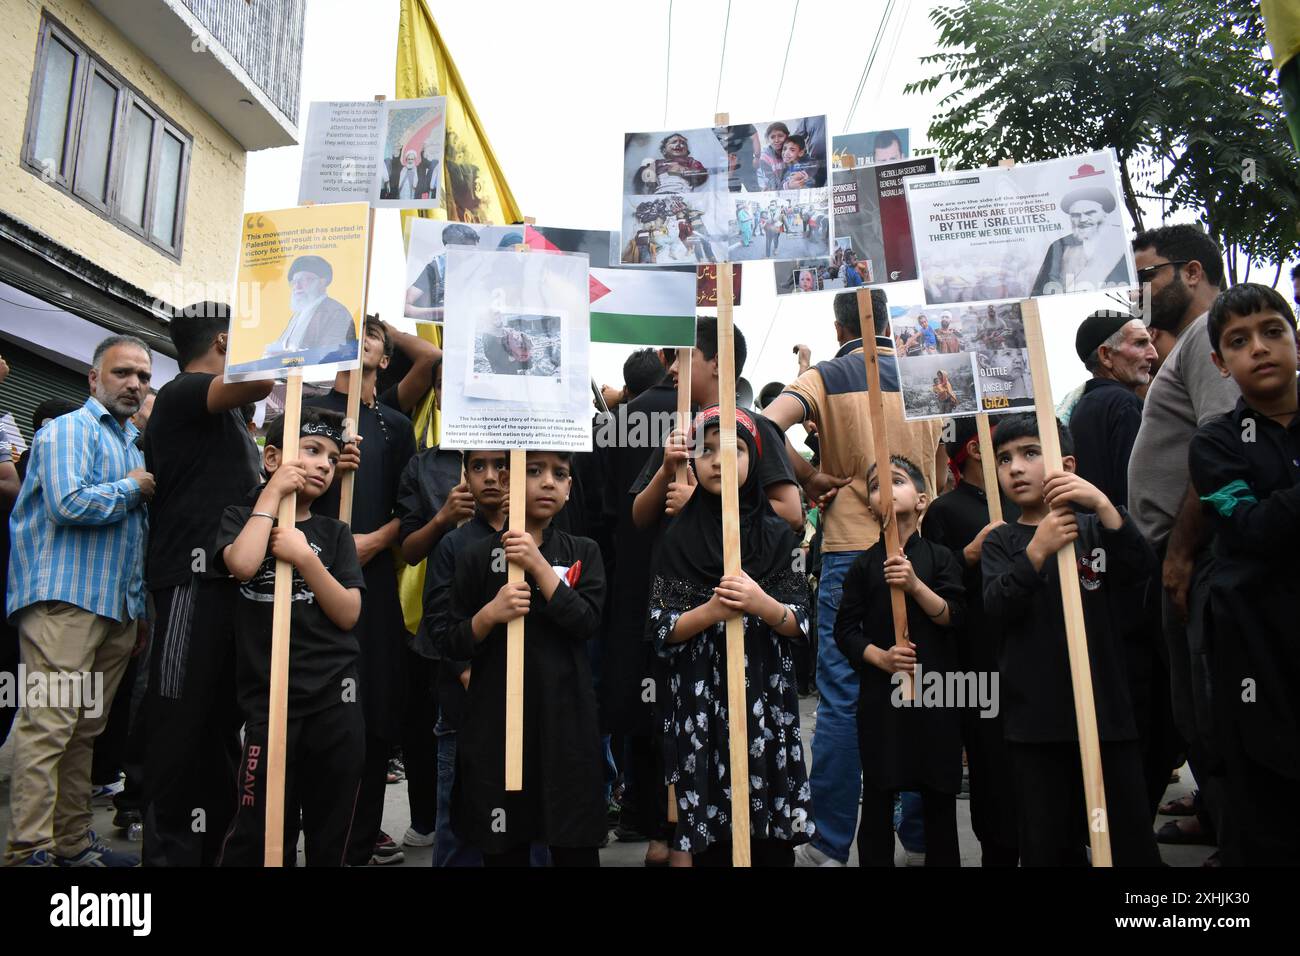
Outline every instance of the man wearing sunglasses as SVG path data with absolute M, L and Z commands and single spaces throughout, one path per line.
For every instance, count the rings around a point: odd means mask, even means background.
M 1146 394 L 1141 424 L 1129 462 L 1130 510 L 1137 525 L 1161 557 L 1162 620 L 1169 656 L 1173 720 L 1187 745 L 1187 757 L 1200 789 L 1200 816 L 1165 825 L 1156 836 L 1160 842 L 1211 844 L 1217 831 L 1220 846 L 1231 836 L 1223 832 L 1223 777 L 1213 772 L 1219 762 L 1210 746 L 1209 664 L 1201 613 L 1206 597 L 1202 581 L 1210 552 L 1202 524 L 1202 505 L 1188 479 L 1188 446 L 1199 425 L 1233 409 L 1240 393 L 1234 381 L 1220 375 L 1211 360 L 1211 345 L 1206 329 L 1207 312 L 1219 293 L 1223 278 L 1222 254 L 1213 240 L 1195 225 L 1175 225 L 1143 232 L 1133 242 L 1142 311 L 1152 329 L 1165 331 L 1176 339 Z

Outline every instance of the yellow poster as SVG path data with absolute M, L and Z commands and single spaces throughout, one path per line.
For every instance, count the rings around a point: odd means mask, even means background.
M 364 202 L 313 206 L 244 214 L 237 293 L 229 331 L 226 382 L 286 378 L 290 371 L 300 371 L 308 382 L 332 379 L 336 372 L 360 366 L 361 324 L 365 280 L 368 207 Z

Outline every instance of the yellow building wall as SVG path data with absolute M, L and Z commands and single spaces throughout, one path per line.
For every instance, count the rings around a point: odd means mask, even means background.
M 191 301 L 226 297 L 237 264 L 245 177 L 245 153 L 241 146 L 149 59 L 85 0 L 4 0 L 5 16 L 0 19 L 0 179 L 0 209 L 90 261 L 170 305 L 181 306 Z M 118 73 L 193 138 L 187 188 L 180 264 L 31 173 L 20 163 L 40 25 L 43 11 L 47 11 L 90 51 Z

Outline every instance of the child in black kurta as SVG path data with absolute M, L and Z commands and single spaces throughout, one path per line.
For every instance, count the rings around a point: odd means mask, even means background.
M 924 477 L 913 461 L 893 455 L 890 472 L 893 492 L 893 519 L 897 521 L 904 554 L 887 558 L 884 537 L 855 560 L 846 574 L 834 635 L 838 648 L 859 673 L 858 734 L 863 777 L 862 809 L 857 840 L 860 866 L 892 866 L 894 857 L 893 808 L 895 792 L 914 791 L 921 794 L 926 842 L 926 866 L 960 866 L 955 801 L 961 780 L 961 713 L 956 701 L 944 700 L 943 681 L 958 670 L 957 646 L 965 593 L 957 560 L 946 548 L 922 538 L 916 529 L 927 502 Z M 906 596 L 908 645 L 895 645 L 890 586 L 902 589 Z M 874 465 L 868 473 L 869 503 L 880 520 L 880 477 Z M 914 700 L 910 704 L 903 699 L 903 674 L 913 674 Z
M 1227 774 L 1228 808 L 1239 837 L 1224 849 L 1224 865 L 1300 865 L 1300 817 L 1276 811 L 1279 796 L 1294 791 L 1300 782 L 1300 641 L 1296 640 L 1300 605 L 1295 592 L 1300 573 L 1296 542 L 1300 535 L 1300 427 L 1295 319 L 1286 300 L 1270 287 L 1246 283 L 1221 294 L 1207 318 L 1216 366 L 1235 380 L 1243 393 L 1234 411 L 1202 424 L 1189 446 L 1190 476 L 1216 534 L 1209 580 L 1214 686 Z
M 263 864 L 272 623 L 277 558 L 293 566 L 285 765 L 286 835 L 297 834 L 295 813 L 301 807 L 308 866 L 343 866 L 364 756 L 364 722 L 356 691 L 358 644 L 352 630 L 359 618 L 364 580 L 348 526 L 334 518 L 310 513 L 310 505 L 331 485 L 342 444 L 342 417 L 327 411 L 303 408 L 298 459 L 283 461 L 283 417 L 269 425 L 264 458 L 270 480 L 260 491 L 253 507 L 230 505 L 224 512 L 215 543 L 218 561 L 240 584 L 236 615 L 237 696 L 246 723 L 236 811 L 217 862 L 224 866 L 259 866 Z M 296 528 L 280 528 L 276 517 L 282 498 L 297 493 Z M 286 865 L 294 865 L 297 839 L 289 838 L 284 848 Z
M 924 538 L 947 547 L 960 561 L 965 591 L 966 615 L 963 638 L 958 642 L 958 660 L 961 671 L 987 677 L 993 690 L 992 676 L 997 674 L 1001 639 L 997 628 L 990 625 L 984 612 L 980 558 L 984 540 L 995 524 L 990 521 L 989 501 L 985 492 L 975 418 L 955 418 L 952 439 L 945 442 L 950 467 L 959 481 L 950 492 L 940 495 L 927 507 L 920 531 Z M 1014 789 L 1000 706 L 995 699 L 992 703 L 968 701 L 962 712 L 962 738 L 969 774 L 971 828 L 980 844 L 982 866 L 1017 866 L 1019 859 Z M 1006 520 L 1015 521 L 1020 510 L 1005 498 L 1000 504 Z
M 528 865 L 530 841 L 549 845 L 554 865 L 599 865 L 598 847 L 607 832 L 597 708 L 586 642 L 598 635 L 605 593 L 604 572 L 597 543 L 551 527 L 551 520 L 568 498 L 571 479 L 568 453 L 529 451 L 527 457 L 526 530 L 493 534 L 474 542 L 459 554 L 452 590 L 446 645 L 451 658 L 472 661 L 472 674 L 459 742 L 451 813 L 452 827 L 459 838 L 483 850 L 485 866 Z M 505 791 L 506 634 L 508 621 L 525 616 L 523 748 L 523 790 Z M 524 582 L 507 583 L 506 560 L 525 568 Z
M 799 538 L 771 507 L 762 486 L 762 455 L 783 454 L 782 447 L 766 448 L 754 419 L 738 408 L 736 418 L 741 575 L 724 575 L 718 407 L 701 411 L 691 431 L 700 437 L 701 454 L 690 461 L 699 485 L 665 531 L 656 558 L 646 630 L 669 667 L 668 698 L 664 720 L 665 766 L 677 797 L 678 819 L 672 849 L 691 854 L 695 866 L 729 866 L 732 853 L 730 723 L 727 702 L 725 620 L 739 614 L 744 626 L 751 858 L 755 866 L 793 866 L 793 847 L 814 833 L 809 817 L 810 791 L 804 760 L 790 639 L 806 639 L 809 613 L 806 580 L 794 567 Z
M 1130 695 L 1121 622 L 1139 613 L 1138 595 L 1123 585 L 1151 572 L 1155 556 L 1124 509 L 1115 507 L 1096 488 L 1073 473 L 1074 462 L 1068 429 L 1058 427 L 1065 471 L 1046 473 L 1034 414 L 1002 416 L 993 435 L 1000 487 L 1022 509 L 1019 520 L 994 528 L 985 539 L 981 555 L 985 610 L 991 623 L 1002 629 L 1004 641 L 999 664 L 1005 730 L 1016 788 L 1022 866 L 1083 865 L 1089 825 L 1107 827 L 1115 866 L 1159 866 L 1147 803 L 1140 748 Z M 1077 558 L 1105 790 L 1106 819 L 1087 813 L 1056 552 L 1071 544 Z

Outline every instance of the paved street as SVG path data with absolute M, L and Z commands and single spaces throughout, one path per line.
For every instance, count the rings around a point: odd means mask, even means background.
M 405 781 L 388 786 L 383 824 L 385 831 L 399 841 L 410 823 Z M 643 863 L 646 846 L 645 842 L 625 843 L 611 839 L 610 845 L 601 852 L 602 866 L 639 866 Z M 960 798 L 957 803 L 958 826 L 963 866 L 975 867 L 979 865 L 979 846 L 970 827 L 969 801 Z M 0 834 L 7 834 L 9 822 L 9 782 L 12 771 L 13 749 L 11 738 L 0 750 Z M 106 802 L 95 806 L 95 827 L 116 850 L 139 853 L 139 845 L 128 842 L 111 825 L 112 809 Z M 1212 849 L 1202 846 L 1162 846 L 1161 851 L 1163 861 L 1172 866 L 1199 866 Z M 413 867 L 431 865 L 432 847 L 416 848 L 404 847 L 404 863 L 388 865 Z M 800 701 L 801 724 L 805 729 L 805 737 L 815 741 L 815 697 Z M 1171 786 L 1166 799 L 1188 794 L 1195 786 L 1185 765 L 1181 770 L 1181 781 Z M 905 856 L 900 845 L 896 847 L 896 865 L 905 865 Z M 850 855 L 850 865 L 856 865 L 856 849 Z M 1172 818 L 1159 817 L 1157 826 Z

